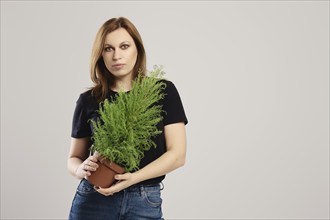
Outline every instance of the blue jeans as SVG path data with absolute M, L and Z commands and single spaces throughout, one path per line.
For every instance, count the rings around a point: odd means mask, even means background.
M 163 219 L 162 216 L 161 206 L 162 202 L 160 190 L 160 184 L 148 186 L 133 186 L 126 189 L 111 196 L 105 196 L 94 190 L 93 186 L 87 180 L 83 179 L 80 183 L 78 187 L 74 198 L 72 204 L 69 216 L 69 220 L 139 220 L 156 219 L 158 220 Z

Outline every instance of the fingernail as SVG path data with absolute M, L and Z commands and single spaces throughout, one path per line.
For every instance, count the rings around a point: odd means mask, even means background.
M 94 189 L 98 190 L 100 188 L 98 186 L 94 186 Z

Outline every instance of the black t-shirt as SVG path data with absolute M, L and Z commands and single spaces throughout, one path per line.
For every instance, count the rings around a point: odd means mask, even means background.
M 96 120 L 99 116 L 97 112 L 99 105 L 96 100 L 92 95 L 90 89 L 89 91 L 82 93 L 77 101 L 75 110 L 74 112 L 71 137 L 76 138 L 91 137 L 93 133 L 92 123 L 90 123 L 90 119 Z M 160 105 L 162 105 L 163 111 L 162 115 L 163 119 L 157 126 L 160 131 L 164 131 L 164 126 L 171 124 L 176 123 L 182 122 L 186 124 L 188 123 L 181 100 L 178 92 L 174 84 L 170 81 L 164 80 L 166 87 L 164 91 L 165 95 L 164 99 L 160 100 Z M 166 152 L 166 146 L 164 132 L 161 133 L 161 134 L 153 138 L 153 140 L 157 146 L 156 148 L 152 147 L 150 150 L 145 152 L 139 166 L 140 169 L 160 157 L 164 153 Z M 161 176 L 156 178 L 144 181 L 138 184 L 147 184 L 145 185 L 160 183 L 166 176 Z M 110 101 L 114 97 L 115 97 L 117 93 L 113 91 L 109 90 L 107 97 Z

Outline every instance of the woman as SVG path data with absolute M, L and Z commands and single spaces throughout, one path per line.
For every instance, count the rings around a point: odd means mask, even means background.
M 85 178 L 98 168 L 96 156 L 90 155 L 92 128 L 89 120 L 98 118 L 97 110 L 100 102 L 115 96 L 120 89 L 127 91 L 131 90 L 132 82 L 139 72 L 146 73 L 146 57 L 144 47 L 140 35 L 135 27 L 128 19 L 120 17 L 111 19 L 104 23 L 97 33 L 92 52 L 91 61 L 91 78 L 94 83 L 93 88 L 81 94 L 77 102 L 73 118 L 71 149 L 68 158 L 68 170 L 76 177 L 81 180 L 72 204 L 69 219 L 110 219 L 162 219 L 160 185 L 166 174 L 184 165 L 186 150 L 186 142 L 185 125 L 187 121 L 180 97 L 173 83 L 166 80 L 165 97 L 162 101 L 163 111 L 163 120 L 157 127 L 164 132 L 153 139 L 157 146 L 144 153 L 144 157 L 140 163 L 139 170 L 133 173 L 125 173 L 115 177 L 118 182 L 109 188 L 98 188 L 90 184 Z

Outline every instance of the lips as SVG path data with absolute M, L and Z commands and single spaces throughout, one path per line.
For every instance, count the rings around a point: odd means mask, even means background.
M 115 64 L 111 66 L 114 68 L 119 69 L 123 67 L 125 65 L 123 64 Z

